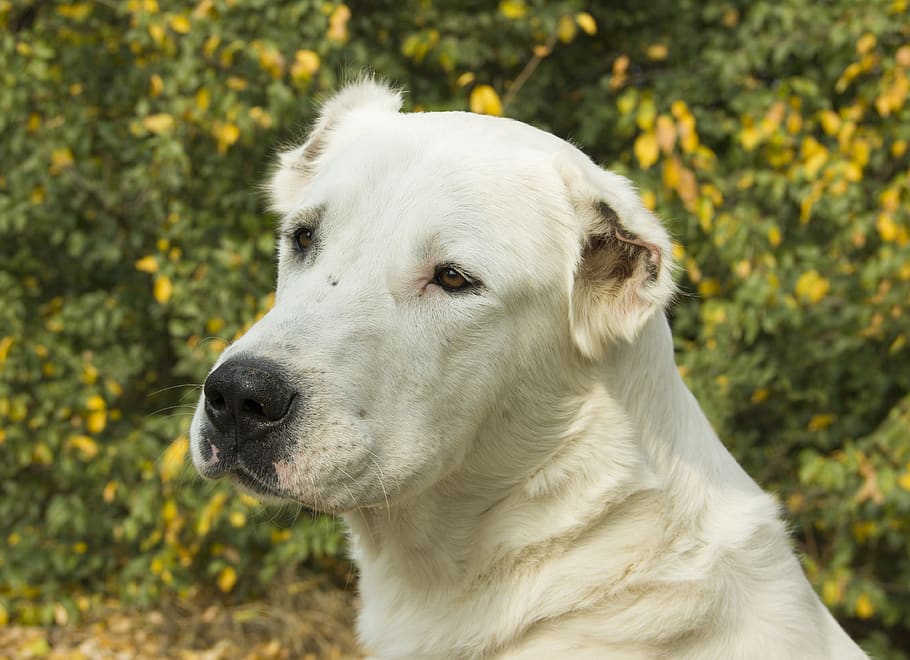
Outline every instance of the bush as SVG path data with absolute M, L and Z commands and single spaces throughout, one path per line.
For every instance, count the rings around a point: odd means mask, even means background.
M 105 593 L 141 600 L 206 586 L 243 594 L 267 584 L 278 565 L 339 550 L 339 526 L 325 519 L 276 526 L 248 500 L 194 479 L 186 465 L 188 416 L 197 385 L 222 347 L 268 308 L 273 278 L 272 235 L 255 189 L 267 170 L 272 145 L 294 137 L 313 112 L 313 97 L 337 87 L 342 71 L 370 67 L 408 88 L 413 109 L 464 109 L 510 115 L 572 139 L 607 166 L 629 175 L 677 236 L 683 295 L 672 313 L 681 369 L 731 450 L 787 507 L 809 577 L 838 618 L 880 658 L 906 658 L 910 615 L 910 362 L 907 343 L 910 228 L 908 172 L 910 43 L 906 1 L 611 3 L 609 10 L 566 1 L 505 0 L 497 6 L 448 2 L 285 2 L 213 0 L 160 5 L 154 0 L 123 3 L 0 3 L 1 119 L 4 170 L 0 175 L 1 288 L 0 325 L 0 437 L 7 456 L 0 469 L 0 520 L 9 521 L 1 567 L 0 610 L 25 621 L 47 621 L 62 607 L 74 614 Z

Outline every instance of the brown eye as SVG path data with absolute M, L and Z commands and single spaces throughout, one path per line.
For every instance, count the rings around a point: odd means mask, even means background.
M 466 276 L 453 267 L 449 266 L 442 266 L 435 272 L 434 282 L 443 288 L 449 291 L 458 291 L 469 287 L 472 283 Z
M 306 228 L 297 231 L 294 235 L 293 239 L 296 248 L 302 252 L 309 250 L 313 242 L 313 230 Z

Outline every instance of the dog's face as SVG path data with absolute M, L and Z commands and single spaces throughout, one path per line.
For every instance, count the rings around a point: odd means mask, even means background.
M 517 122 L 459 113 L 401 114 L 397 95 L 372 83 L 361 83 L 328 102 L 307 144 L 284 154 L 270 187 L 274 207 L 280 215 L 278 283 L 274 308 L 223 354 L 208 377 L 191 428 L 193 462 L 204 477 L 228 476 L 241 486 L 267 499 L 298 502 L 312 509 L 337 512 L 414 497 L 462 465 L 491 421 L 534 404 L 535 395 L 557 386 L 568 364 L 596 358 L 608 342 L 631 338 L 637 328 L 670 294 L 667 235 L 640 205 L 625 180 L 598 170 L 565 142 Z M 616 190 L 604 195 L 585 168 L 607 177 Z

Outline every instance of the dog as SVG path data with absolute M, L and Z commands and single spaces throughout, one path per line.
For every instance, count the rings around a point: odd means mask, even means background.
M 670 236 L 624 177 L 599 168 L 573 145 L 514 120 L 461 112 L 402 113 L 402 93 L 374 79 L 361 79 L 326 101 L 305 143 L 283 152 L 267 186 L 273 210 L 280 216 L 275 306 L 219 358 L 206 380 L 191 426 L 191 457 L 203 478 L 226 478 L 266 501 L 294 503 L 346 519 L 363 598 L 357 633 L 366 649 L 379 658 L 855 659 L 867 657 L 822 605 L 801 570 L 775 499 L 761 490 L 724 448 L 677 371 L 666 311 L 675 294 Z

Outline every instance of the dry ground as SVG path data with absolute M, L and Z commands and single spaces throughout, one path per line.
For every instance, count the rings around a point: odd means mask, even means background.
M 55 660 L 86 660 L 105 659 L 128 660 L 298 660 L 346 660 L 364 657 L 354 640 L 353 627 L 356 599 L 351 590 L 342 589 L 323 575 L 295 580 L 284 585 L 266 600 L 238 604 L 173 602 L 152 611 L 123 610 L 113 607 L 97 613 L 81 624 L 45 628 L 8 625 L 0 628 L 0 660 L 21 660 L 32 658 Z

